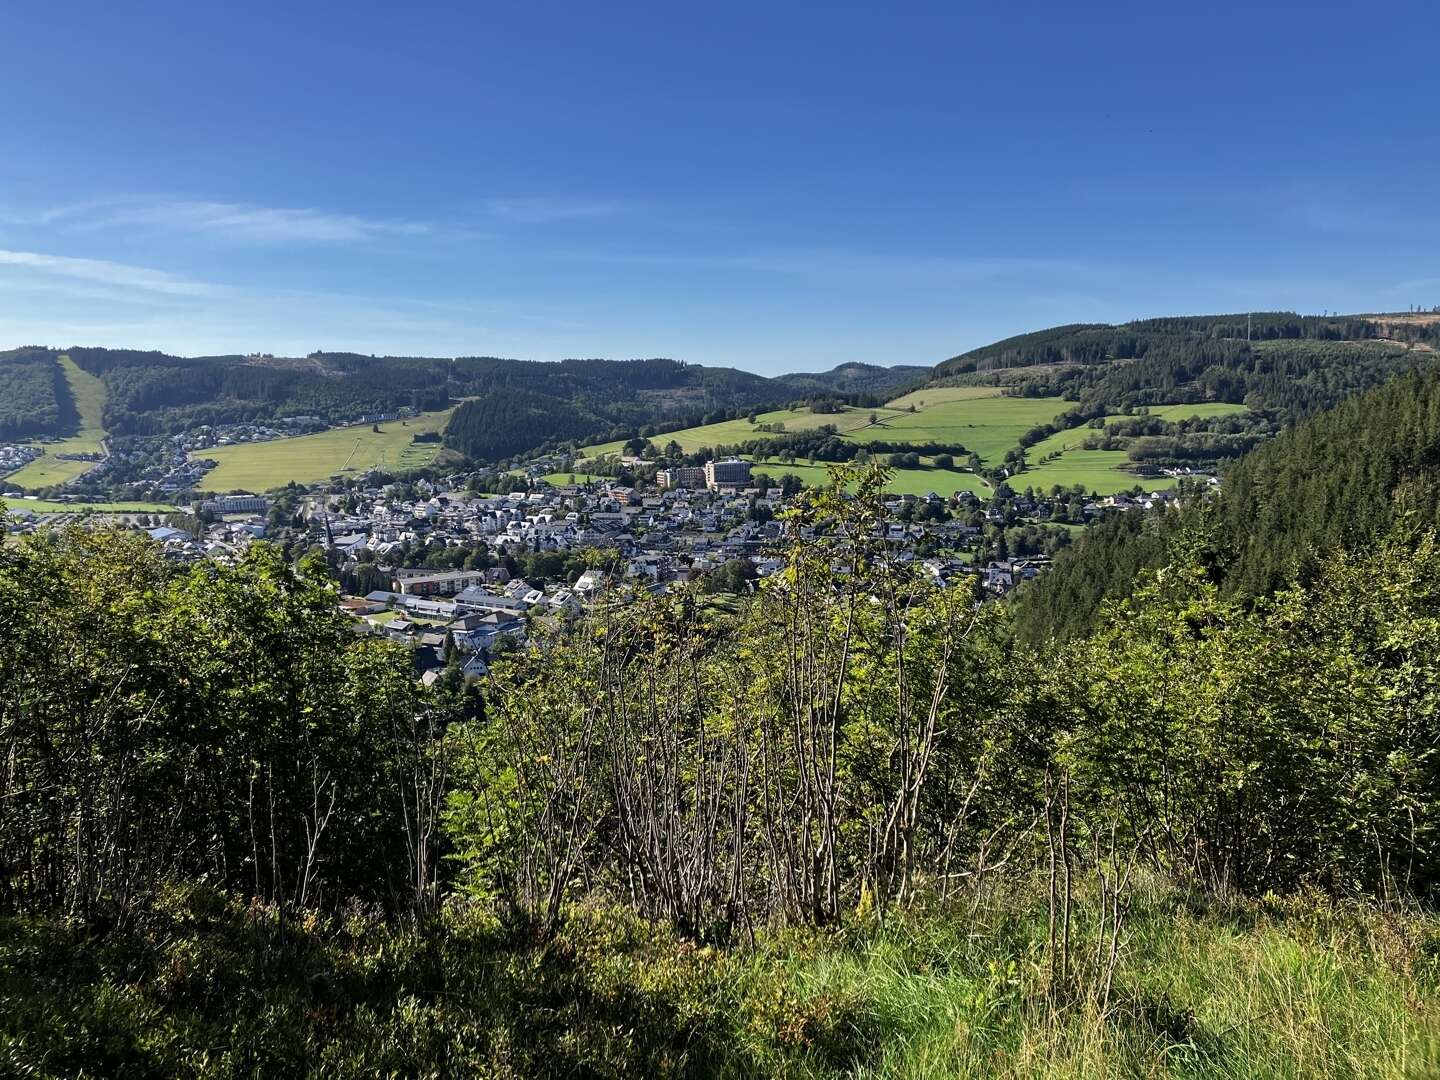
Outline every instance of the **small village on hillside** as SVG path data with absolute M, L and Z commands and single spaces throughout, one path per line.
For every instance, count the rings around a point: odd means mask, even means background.
M 733 459 L 658 472 L 655 486 L 631 486 L 601 477 L 588 483 L 556 484 L 531 476 L 527 489 L 491 495 L 469 490 L 461 474 L 444 481 L 358 486 L 341 496 L 314 489 L 295 501 L 245 493 L 199 501 L 190 513 L 166 515 L 33 513 L 22 500 L 9 502 L 8 531 L 19 535 L 71 523 L 123 524 L 146 532 L 170 559 L 237 561 L 251 543 L 284 537 L 323 550 L 342 586 L 338 602 L 357 632 L 410 644 L 419 677 L 432 680 L 453 660 L 471 677 L 482 676 L 493 653 L 523 643 L 533 622 L 574 617 L 612 587 L 662 592 L 696 581 L 716 592 L 744 592 L 783 565 L 777 550 L 794 528 L 784 517 L 799 492 L 756 485 L 751 463 Z M 885 520 L 875 531 L 901 563 L 918 561 L 936 585 L 972 588 L 977 602 L 1002 596 L 1043 571 L 1070 533 L 1106 513 L 1157 509 L 1175 504 L 1175 492 L 1090 498 L 1034 495 L 1002 489 L 987 499 L 962 489 L 951 496 L 896 494 L 884 497 Z M 1011 551 L 1005 536 L 1021 537 Z

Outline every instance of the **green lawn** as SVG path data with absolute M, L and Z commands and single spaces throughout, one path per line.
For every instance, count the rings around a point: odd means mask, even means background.
M 585 484 L 598 481 L 606 478 L 581 471 L 573 471 L 571 472 L 557 472 L 544 475 L 542 479 L 554 486 L 564 486 L 572 483 Z
M 961 490 L 968 490 L 980 495 L 989 494 L 990 489 L 974 474 L 962 471 L 923 467 L 892 469 L 892 477 L 886 489 L 894 493 L 922 496 L 931 492 L 947 497 Z M 775 460 L 753 459 L 755 463 L 754 472 L 767 474 L 776 481 L 786 473 L 795 474 L 807 488 L 829 484 L 829 470 L 825 464 L 786 464 Z
M 46 454 L 4 478 L 7 483 L 29 489 L 64 483 L 92 468 L 94 463 L 86 461 L 58 460 L 56 453 L 99 453 L 106 434 L 102 422 L 105 393 L 103 381 L 79 368 L 68 355 L 62 355 L 59 359 L 82 425 L 76 435 L 58 442 L 42 444 Z
M 887 408 L 894 410 L 907 410 L 912 403 L 918 408 L 958 401 L 968 401 L 980 399 L 1001 397 L 1002 390 L 998 387 L 976 386 L 925 387 L 908 393 L 887 403 Z
M 36 514 L 55 513 L 118 512 L 147 513 L 172 513 L 177 509 L 174 505 L 145 502 L 134 502 L 64 503 L 40 500 L 16 499 L 0 502 L 11 510 L 27 510 Z
M 204 490 L 219 493 L 236 489 L 266 491 L 294 481 L 303 484 L 318 483 L 336 475 L 356 475 L 382 463 L 389 470 L 417 469 L 432 462 L 440 449 L 440 443 L 413 443 L 413 434 L 442 431 L 452 410 L 421 414 L 406 421 L 382 422 L 378 435 L 369 424 L 332 429 L 311 435 L 224 447 L 216 447 L 194 453 L 191 457 L 212 458 L 220 464 L 203 478 Z
M 1131 489 L 1138 484 L 1148 491 L 1162 490 L 1175 486 L 1175 480 L 1166 477 L 1142 479 L 1120 469 L 1128 460 L 1127 454 L 1120 450 L 1070 450 L 1051 462 L 1034 466 L 1010 479 L 1009 484 L 1018 491 L 1030 486 L 1041 493 L 1057 485 L 1069 487 L 1079 484 L 1101 496 Z
M 742 418 L 658 435 L 649 440 L 662 450 L 673 440 L 687 453 L 694 453 L 704 447 L 735 445 L 751 440 L 768 438 L 777 433 L 766 433 Z M 793 410 L 776 410 L 758 414 L 757 424 L 784 423 L 786 434 L 810 430 L 833 424 L 841 434 L 869 426 L 871 413 L 882 417 L 893 415 L 893 410 L 848 407 L 840 413 L 814 413 L 807 409 Z M 581 458 L 594 458 L 606 453 L 619 453 L 624 442 L 615 441 L 584 447 L 579 451 Z
M 849 436 L 861 442 L 885 441 L 893 442 L 961 444 L 970 452 L 977 453 L 990 465 L 1017 444 L 1021 435 L 1038 424 L 1048 423 L 1072 404 L 1058 397 L 1028 398 L 991 396 L 948 399 L 931 403 L 929 394 L 939 391 L 917 391 L 901 400 L 914 399 L 918 411 L 896 413 L 875 425 L 853 433 Z M 972 390 L 977 388 L 955 387 L 940 390 Z
M 1079 447 L 1088 438 L 1101 436 L 1102 432 L 1086 424 L 1079 427 L 1063 430 L 1053 434 L 1027 448 L 1027 461 L 1036 463 L 1053 453 L 1059 453 Z M 1117 415 L 1105 416 L 1106 423 L 1123 418 Z
M 1246 405 L 1220 402 L 1199 403 L 1153 406 L 1149 408 L 1149 415 L 1161 417 L 1169 421 L 1176 421 L 1193 418 L 1210 418 L 1240 414 L 1248 411 Z
M 908 393 L 879 409 L 850 408 L 840 414 L 817 414 L 806 411 L 782 410 L 761 414 L 759 422 L 784 422 L 787 432 L 797 432 L 833 423 L 844 437 L 864 443 L 878 442 L 960 444 L 994 466 L 1030 428 L 1050 422 L 1074 404 L 1057 397 L 1034 398 L 1004 397 L 996 387 L 929 387 Z M 1086 425 L 1049 436 L 1028 450 L 1027 459 L 1036 465 L 1023 479 L 1046 485 L 1083 483 L 1102 495 L 1128 489 L 1139 482 L 1151 490 L 1172 486 L 1169 480 L 1142 481 L 1118 467 L 1126 463 L 1124 452 L 1082 451 L 1074 449 L 1098 431 Z M 744 419 L 686 429 L 651 439 L 661 449 L 673 439 L 688 454 L 707 447 L 735 444 L 766 436 Z M 891 489 L 914 494 L 971 490 L 981 495 L 987 490 L 973 474 L 927 469 L 897 471 Z M 1168 420 L 1229 415 L 1245 411 L 1244 406 L 1222 403 L 1151 406 L 1150 413 Z M 826 473 L 823 465 L 785 467 L 811 485 L 825 482 Z M 585 458 L 621 451 L 620 441 L 584 447 L 579 464 L 583 467 Z M 1065 456 L 1042 466 L 1039 460 L 1055 452 Z M 1117 414 L 1105 417 L 1107 423 L 1128 418 Z M 878 423 L 870 424 L 871 413 L 878 415 Z M 780 465 L 765 466 L 773 475 Z

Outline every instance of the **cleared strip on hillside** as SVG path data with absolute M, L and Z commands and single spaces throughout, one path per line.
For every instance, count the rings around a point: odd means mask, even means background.
M 106 396 L 103 380 L 80 369 L 67 354 L 58 358 L 81 423 L 80 429 L 74 436 L 52 443 L 31 442 L 30 445 L 42 446 L 46 452 L 39 458 L 4 478 L 5 483 L 27 489 L 35 489 L 64 483 L 94 468 L 94 462 L 60 459 L 57 454 L 100 453 L 106 432 L 103 426 L 103 412 Z

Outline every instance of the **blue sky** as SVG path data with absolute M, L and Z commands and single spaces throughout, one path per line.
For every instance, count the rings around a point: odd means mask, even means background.
M 1005 335 L 1063 322 L 1244 309 L 1393 310 L 1440 303 L 1440 88 L 1434 62 L 1440 19 L 1435 3 L 1169 4 L 1136 4 L 365 4 L 10 4 L 0 45 L 0 342 L 135 346 L 189 353 L 331 349 L 433 355 L 672 357 L 772 373 L 846 362 L 929 363 Z

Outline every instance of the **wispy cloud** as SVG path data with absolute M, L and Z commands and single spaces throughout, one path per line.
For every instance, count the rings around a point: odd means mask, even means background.
M 610 216 L 623 212 L 624 206 L 620 201 L 594 198 L 541 196 L 536 197 L 492 198 L 484 200 L 483 207 L 488 214 L 498 219 L 524 224 L 542 224 L 579 219 Z
M 124 227 L 163 231 L 208 234 L 243 243 L 273 244 L 357 242 L 387 236 L 412 236 L 428 233 L 431 227 L 421 222 L 381 220 L 311 208 L 267 207 L 243 203 L 152 197 L 121 197 L 84 202 L 52 208 L 33 216 L 33 223 L 77 231 L 92 231 Z
M 216 294 L 216 287 L 207 283 L 195 281 L 162 271 L 111 261 L 79 257 L 59 256 L 35 252 L 0 249 L 0 267 L 15 267 L 43 274 L 103 284 L 109 286 L 177 296 L 199 296 Z
M 1292 218 L 1305 228 L 1325 234 L 1349 234 L 1372 237 L 1397 235 L 1414 237 L 1421 234 L 1432 236 L 1440 231 L 1440 216 L 1436 216 L 1428 205 L 1386 203 L 1347 191 L 1310 186 L 1286 194 L 1283 205 Z
M 1098 274 L 1103 268 L 1079 260 L 1043 257 L 938 255 L 865 251 L 830 248 L 798 248 L 709 254 L 637 253 L 568 251 L 556 253 L 558 258 L 629 265 L 751 272 L 822 279 L 851 279 L 876 282 L 927 281 L 949 285 L 1049 276 L 1073 278 Z

